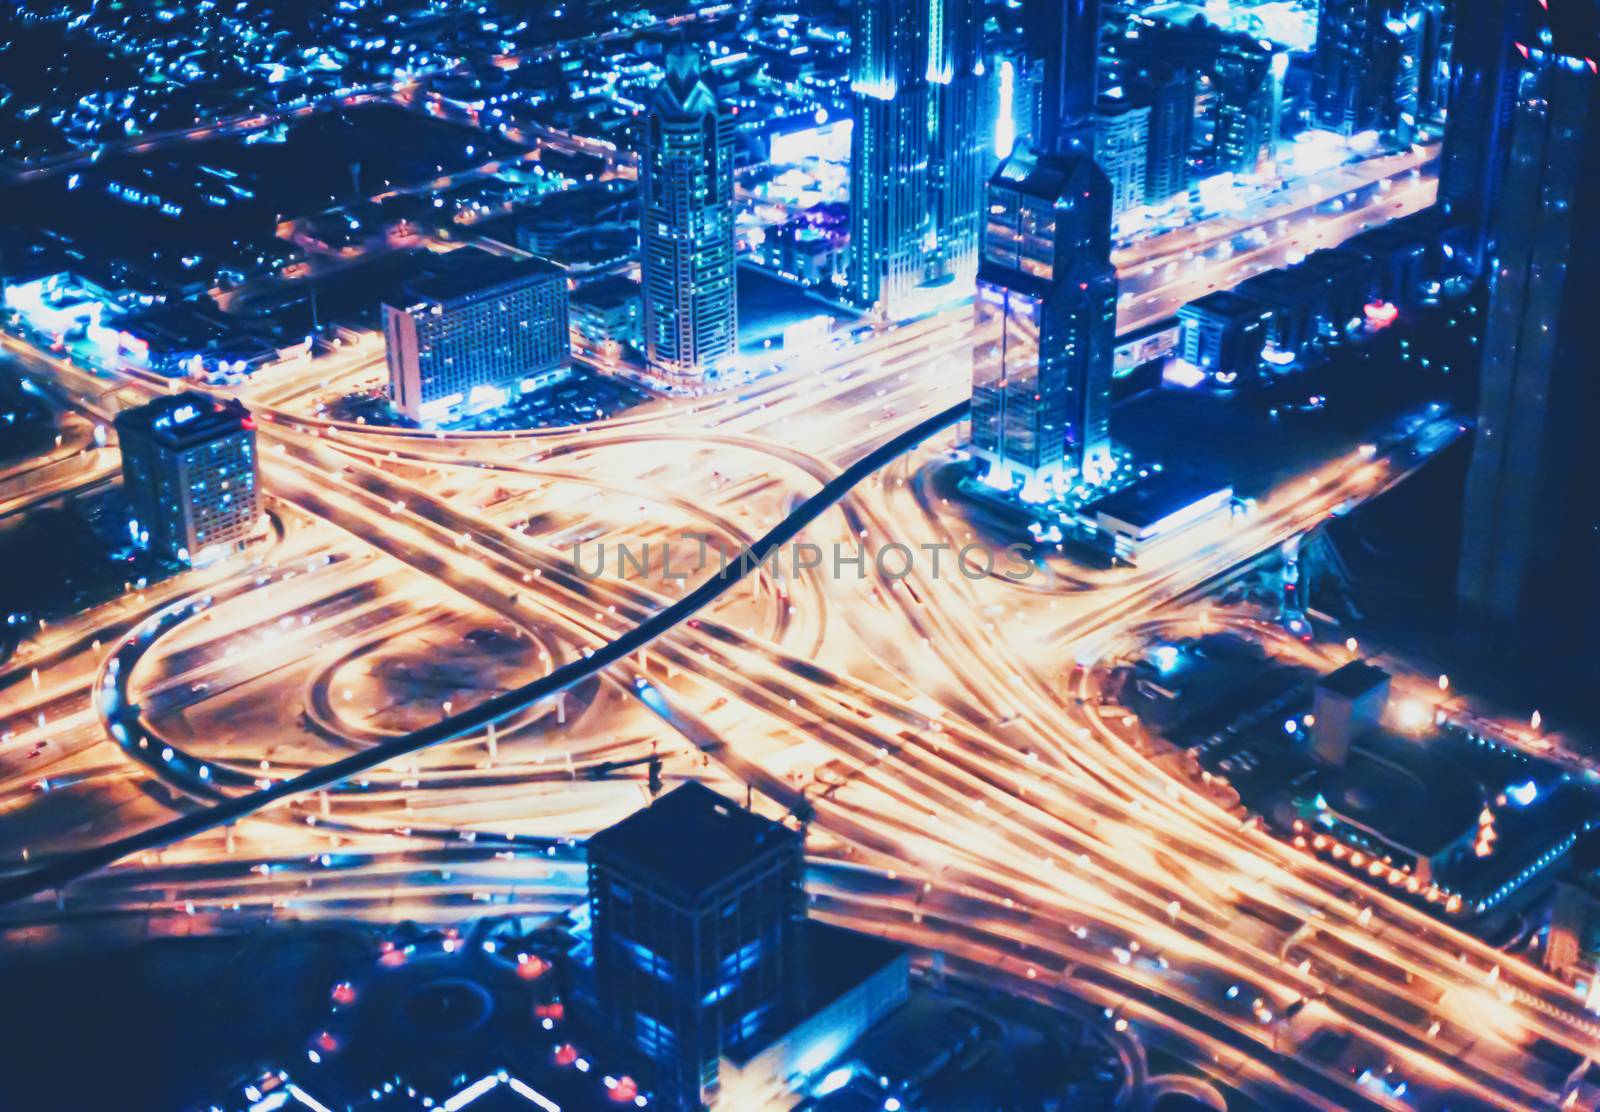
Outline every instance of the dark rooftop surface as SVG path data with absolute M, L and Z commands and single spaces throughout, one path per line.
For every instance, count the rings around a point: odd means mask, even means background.
M 254 428 L 248 410 L 237 399 L 223 399 L 193 391 L 177 393 L 119 413 L 114 421 L 120 433 L 134 432 L 152 437 L 173 448 L 203 443 L 241 428 Z
M 440 256 L 436 262 L 430 262 L 426 272 L 413 280 L 407 287 L 409 293 L 420 298 L 445 304 L 461 301 L 504 286 L 562 272 L 560 267 L 542 258 L 497 255 L 475 246 L 467 246 Z
M 1352 660 L 1319 680 L 1317 685 L 1338 694 L 1351 698 L 1356 698 L 1387 682 L 1390 678 L 1389 673 L 1377 666 L 1360 660 Z
M 1102 513 L 1140 528 L 1151 526 L 1229 485 L 1193 471 L 1177 469 L 1167 469 L 1135 484 L 1100 499 L 1085 507 L 1084 514 L 1091 516 Z
M 631 873 L 643 875 L 692 898 L 720 883 L 724 878 L 779 849 L 795 850 L 800 835 L 777 823 L 746 810 L 698 783 L 691 780 L 620 822 L 593 835 L 587 843 L 592 860 L 597 854 L 622 862 Z

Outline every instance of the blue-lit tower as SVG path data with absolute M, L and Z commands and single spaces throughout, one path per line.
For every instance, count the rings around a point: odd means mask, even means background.
M 670 389 L 695 391 L 721 375 L 737 356 L 737 326 L 733 166 L 734 132 L 732 116 L 723 111 L 705 80 L 699 54 L 682 43 L 666 54 L 666 74 L 656 89 L 643 120 L 640 157 L 641 211 L 640 244 L 642 264 L 645 344 L 650 374 Z
M 588 840 L 587 853 L 595 1002 L 604 1021 L 640 1061 L 640 1071 L 665 1107 L 693 1109 L 716 1102 L 721 1057 L 759 1046 L 797 1019 L 807 983 L 803 838 L 799 833 L 741 808 L 693 780 Z
M 922 291 L 970 279 L 976 266 L 983 132 L 979 119 L 979 11 L 977 0 L 860 0 L 853 8 L 851 86 L 855 117 L 852 134 L 851 229 L 848 292 L 854 303 L 900 317 L 920 303 Z
M 1313 106 L 1317 125 L 1348 137 L 1370 130 L 1401 144 L 1409 144 L 1415 135 L 1424 33 L 1423 0 L 1321 0 L 1314 61 Z
M 258 467 L 255 423 L 242 403 L 185 390 L 118 413 L 115 421 L 122 458 L 124 491 L 133 514 L 132 530 L 136 544 L 182 563 L 202 563 L 225 553 L 248 535 L 259 517 Z
M 1110 261 L 1111 198 L 1109 181 L 1090 154 L 1041 154 L 1026 146 L 1011 154 L 989 181 L 986 225 L 976 300 L 970 449 L 989 465 L 988 481 L 1006 490 L 1020 483 L 1025 497 L 1043 498 L 1051 487 L 1070 481 L 1098 481 L 1112 469 L 1109 420 L 1116 327 L 1117 278 Z
M 1600 298 L 1600 97 L 1600 10 L 1592 0 L 1552 0 L 1524 14 L 1514 45 L 1518 74 L 1503 185 L 1494 212 L 1479 414 L 1467 483 L 1458 594 L 1466 619 L 1487 643 L 1530 657 L 1588 661 L 1584 674 L 1593 675 L 1596 621 L 1600 619 L 1600 485 L 1592 480 L 1591 425 L 1600 406 L 1600 378 L 1594 371 L 1592 320 Z
M 1520 56 L 1514 46 L 1520 13 L 1526 0 L 1475 0 L 1470 19 L 1457 20 L 1451 55 L 1451 89 L 1438 184 L 1438 201 L 1451 218 L 1452 245 L 1467 272 L 1479 275 L 1491 246 L 1492 214 L 1498 206 L 1503 183 Z

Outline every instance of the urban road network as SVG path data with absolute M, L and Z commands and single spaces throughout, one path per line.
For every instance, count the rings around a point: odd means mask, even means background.
M 716 574 L 715 561 L 684 584 L 649 573 L 588 578 L 574 570 L 574 549 L 670 544 L 682 569 L 702 534 L 728 553 L 794 536 L 822 547 L 967 545 L 975 534 L 941 482 L 970 383 L 971 318 L 950 312 L 876 331 L 859 344 L 820 352 L 728 396 L 653 403 L 581 428 L 444 434 L 375 428 L 317 417 L 315 399 L 374 374 L 372 350 L 283 367 L 243 391 L 257 417 L 270 526 L 240 557 L 125 596 L 40 633 L 1 676 L 0 818 L 24 814 L 32 843 L 3 889 L 8 929 L 41 937 L 76 919 L 133 918 L 163 932 L 270 916 L 434 919 L 568 907 L 583 888 L 580 838 L 639 805 L 645 761 L 660 755 L 668 778 L 705 777 L 808 818 L 817 916 L 933 951 L 952 975 L 983 976 L 1043 1002 L 1102 1009 L 1138 1084 L 1150 1050 L 1171 1051 L 1221 1083 L 1262 1101 L 1326 1108 L 1553 1106 L 1565 1082 L 1539 1047 L 1591 1053 L 1600 1027 L 1567 985 L 1276 840 L 1153 752 L 1134 717 L 1101 701 L 1101 665 L 1132 632 L 1159 623 L 1216 623 L 1201 590 L 1331 514 L 1403 480 L 1416 463 L 1398 444 L 1358 446 L 1264 495 L 1251 516 L 1199 527 L 1159 544 L 1137 567 L 1095 572 L 1051 562 L 1029 580 L 971 579 L 920 560 L 899 580 L 868 560 L 863 574 Z M 115 449 L 95 447 L 93 424 L 167 389 L 157 377 L 108 380 L 8 340 L 8 354 L 74 416 L 44 465 L 0 479 L 8 508 L 103 480 Z M 1184 283 L 1222 281 L 1249 261 L 1193 243 L 1203 264 Z M 1336 1061 L 1320 1066 L 1298 1051 L 1317 1028 L 1349 1036 Z M 1190 291 L 1164 288 L 1155 257 L 1132 311 Z

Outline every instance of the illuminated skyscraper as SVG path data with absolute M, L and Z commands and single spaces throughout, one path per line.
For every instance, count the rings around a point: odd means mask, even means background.
M 115 419 L 122 457 L 124 491 L 135 518 L 132 524 L 136 543 L 183 563 L 201 562 L 225 552 L 248 534 L 259 516 L 258 472 L 255 425 L 244 405 L 235 399 L 217 399 L 188 390 L 123 411 Z
M 1514 29 L 1524 0 L 1475 0 L 1470 19 L 1458 20 L 1451 57 L 1452 71 L 1449 110 L 1441 160 L 1438 193 L 1439 202 L 1451 218 L 1460 256 L 1471 273 L 1479 273 L 1490 246 L 1491 215 L 1498 206 L 1504 177 L 1517 75 Z
M 1589 473 L 1588 427 L 1600 405 L 1600 378 L 1593 373 L 1593 314 L 1600 301 L 1600 126 L 1600 80 L 1592 60 L 1600 57 L 1600 11 L 1591 0 L 1550 0 L 1517 39 L 1521 62 L 1502 194 L 1495 209 L 1479 415 L 1466 489 L 1463 546 L 1457 589 L 1466 618 L 1489 642 L 1509 650 L 1535 649 L 1551 660 L 1583 658 L 1592 668 L 1595 623 L 1600 617 L 1600 487 Z
M 1371 130 L 1405 145 L 1412 141 L 1418 112 L 1419 68 L 1423 42 L 1422 0 L 1321 0 L 1315 49 L 1313 95 L 1316 124 L 1348 137 Z
M 1111 467 L 1109 416 L 1116 324 L 1117 278 L 1110 261 L 1111 186 L 1090 155 L 1041 154 L 1020 147 L 989 181 L 986 230 L 975 305 L 977 336 L 974 352 L 971 451 L 990 463 L 989 482 L 1006 488 L 1021 480 L 1025 496 L 1040 496 L 1048 485 L 1075 477 L 1097 482 Z
M 849 292 L 853 301 L 897 317 L 913 305 L 919 288 L 970 278 L 976 266 L 983 132 L 978 119 L 978 0 L 861 0 L 853 7 L 851 82 L 855 113 L 852 136 Z
M 1190 151 L 1193 144 L 1195 104 L 1195 83 L 1192 71 L 1184 68 L 1165 68 L 1135 79 L 1131 84 L 1130 95 L 1149 107 L 1148 131 L 1144 186 L 1144 201 L 1148 206 L 1162 206 L 1190 187 Z
M 1151 109 L 1148 104 L 1135 102 L 1131 97 L 1103 98 L 1095 115 L 1094 156 L 1110 183 L 1113 222 L 1119 221 L 1129 212 L 1143 206 L 1148 156 L 1149 128 Z
M 644 115 L 640 156 L 641 212 L 640 242 L 642 265 L 646 356 L 651 373 L 667 388 L 693 391 L 715 381 L 737 356 L 737 328 L 733 164 L 734 130 L 732 117 L 723 112 L 704 79 L 701 58 L 692 48 L 681 44 L 667 53 L 665 74 Z
M 716 1101 L 720 1058 L 757 1046 L 793 1021 L 806 987 L 804 856 L 800 834 L 744 809 L 692 780 L 589 840 L 587 849 L 595 1002 L 618 1038 L 648 1062 L 649 1080 L 667 1108 L 698 1108 Z
M 1213 171 L 1249 175 L 1257 172 L 1273 158 L 1282 105 L 1282 83 L 1288 56 L 1261 42 L 1239 35 L 1217 36 L 1211 83 L 1215 93 Z

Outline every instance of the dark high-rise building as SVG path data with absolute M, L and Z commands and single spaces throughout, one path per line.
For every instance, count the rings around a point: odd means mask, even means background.
M 897 317 L 912 304 L 919 289 L 971 277 L 976 265 L 983 131 L 979 119 L 979 14 L 977 0 L 860 0 L 853 8 L 851 83 L 855 114 L 852 138 L 849 292 L 853 301 Z
M 1151 106 L 1132 97 L 1103 98 L 1096 112 L 1094 132 L 1094 158 L 1107 176 L 1111 189 L 1113 223 L 1121 221 L 1124 216 L 1144 205 L 1148 155 Z
M 115 420 L 122 455 L 124 491 L 134 515 L 132 529 L 136 543 L 184 563 L 201 563 L 228 550 L 247 535 L 259 516 L 258 471 L 255 424 L 243 404 L 235 399 L 219 399 L 188 390 L 119 413 Z
M 1022 147 L 1005 161 L 989 182 L 986 229 L 975 304 L 977 336 L 974 352 L 970 450 L 990 464 L 989 481 L 1007 489 L 1021 479 L 1025 497 L 1043 497 L 1048 487 L 1072 479 L 1097 482 L 1111 469 L 1109 414 L 1116 327 L 1117 278 L 1110 261 L 1110 183 L 1089 154 L 1043 154 Z
M 1457 0 L 1421 0 L 1420 11 L 1422 20 L 1420 53 L 1418 69 L 1418 119 L 1436 126 L 1444 120 L 1449 101 L 1456 19 Z
M 759 1046 L 795 1018 L 806 988 L 804 857 L 799 833 L 741 808 L 696 782 L 688 782 L 621 822 L 591 837 L 587 849 L 595 1002 L 616 1035 L 642 1058 L 651 1083 L 667 1107 L 697 1108 L 716 1099 L 720 1058 Z
M 1142 75 L 1130 83 L 1130 95 L 1149 107 L 1144 190 L 1144 204 L 1154 207 L 1164 205 L 1177 195 L 1187 193 L 1191 178 L 1189 157 L 1193 144 L 1195 105 L 1195 83 L 1192 71 L 1182 68 L 1169 68 Z
M 1490 247 L 1491 215 L 1498 207 L 1504 175 L 1519 59 L 1514 43 L 1519 14 L 1527 0 L 1475 0 L 1470 19 L 1458 20 L 1451 55 L 1452 72 L 1448 116 L 1440 165 L 1438 197 L 1453 226 L 1456 251 L 1470 273 L 1479 274 Z
M 1262 42 L 1238 35 L 1218 36 L 1211 75 L 1214 97 L 1212 167 L 1213 173 L 1255 174 L 1273 159 L 1282 105 L 1282 82 L 1287 56 Z
M 700 55 L 683 43 L 667 52 L 665 73 L 645 113 L 640 154 L 641 244 L 646 355 L 651 374 L 668 388 L 694 391 L 725 372 L 737 355 L 737 327 L 733 166 L 734 132 L 732 116 L 723 112 L 704 78 Z
M 1600 487 L 1588 472 L 1587 426 L 1600 404 L 1600 379 L 1593 371 L 1592 315 L 1600 300 L 1600 118 L 1600 81 L 1592 60 L 1600 57 L 1600 9 L 1590 0 L 1549 0 L 1518 34 L 1519 76 L 1503 189 L 1494 213 L 1479 415 L 1467 484 L 1458 593 L 1466 620 L 1492 644 L 1571 663 L 1581 658 L 1593 675 L 1595 622 L 1600 619 Z
M 1098 73 L 1101 21 L 1101 0 L 1025 0 L 1025 21 L 1028 40 L 1038 57 L 1039 89 L 1038 128 L 1032 140 L 1036 150 L 1066 152 L 1093 150 L 1093 120 L 1098 98 Z
M 1412 142 L 1418 112 L 1419 62 L 1423 41 L 1422 0 L 1323 0 L 1319 9 L 1313 85 L 1314 116 L 1318 125 L 1347 137 L 1371 130 L 1401 143 Z
M 562 367 L 570 351 L 567 276 L 561 268 L 541 258 L 496 255 L 477 247 L 464 247 L 442 257 L 406 285 L 405 297 L 383 307 L 390 398 L 398 410 L 424 424 L 498 407 L 548 382 Z

